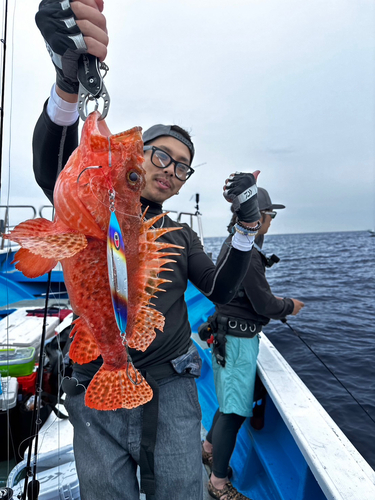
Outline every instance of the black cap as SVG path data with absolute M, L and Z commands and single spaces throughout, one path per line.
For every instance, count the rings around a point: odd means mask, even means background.
M 190 152 L 191 156 L 191 163 L 195 152 L 193 143 L 186 138 L 178 132 L 172 129 L 172 126 L 168 126 L 160 124 L 152 126 L 143 133 L 143 139 L 144 145 L 155 139 L 162 136 L 170 136 L 175 138 L 187 146 Z
M 267 210 L 284 209 L 285 207 L 284 205 L 278 204 L 273 204 L 270 197 L 268 193 L 264 188 L 258 187 L 258 198 L 259 210 L 262 211 Z

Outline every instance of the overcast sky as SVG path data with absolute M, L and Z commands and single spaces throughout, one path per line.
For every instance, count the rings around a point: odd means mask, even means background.
M 287 205 L 272 224 L 272 234 L 375 229 L 375 101 L 375 8 L 373 0 L 106 0 L 105 5 L 110 43 L 107 60 L 110 70 L 104 82 L 112 100 L 107 123 L 113 134 L 138 125 L 147 128 L 155 123 L 178 124 L 191 132 L 196 148 L 195 164 L 204 163 L 182 189 L 180 195 L 167 202 L 165 208 L 182 211 L 194 211 L 194 194 L 199 193 L 205 236 L 224 236 L 230 215 L 229 205 L 221 195 L 224 181 L 231 172 L 261 170 L 258 184 L 268 190 L 274 202 Z M 54 80 L 54 70 L 34 20 L 39 0 L 17 0 L 15 10 L 10 0 L 2 180 L 1 203 L 42 205 L 48 202 L 34 180 L 32 171 L 31 146 L 33 128 Z

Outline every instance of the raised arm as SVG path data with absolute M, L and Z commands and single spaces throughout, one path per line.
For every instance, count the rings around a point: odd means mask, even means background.
M 228 303 L 233 297 L 246 274 L 249 266 L 254 239 L 260 226 L 260 214 L 258 205 L 256 179 L 260 171 L 252 173 L 240 173 L 232 174 L 224 185 L 224 197 L 231 202 L 240 222 L 234 226 L 235 233 L 230 244 L 228 245 L 228 249 L 214 267 L 209 258 L 201 253 L 193 254 L 189 259 L 189 280 L 211 300 L 216 303 L 221 304 Z
M 36 180 L 50 201 L 53 202 L 53 190 L 57 176 L 78 144 L 78 116 L 76 103 L 78 98 L 78 82 L 77 78 L 78 60 L 81 54 L 87 52 L 103 60 L 107 53 L 108 38 L 102 0 L 73 0 L 69 1 L 53 0 L 43 0 L 36 15 L 36 23 L 44 38 L 56 71 L 56 85 L 52 88 L 51 96 L 45 105 L 42 113 L 37 122 L 33 137 L 33 167 Z

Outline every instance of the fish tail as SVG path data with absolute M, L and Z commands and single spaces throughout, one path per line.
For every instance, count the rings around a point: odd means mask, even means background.
M 126 368 L 119 370 L 109 370 L 102 366 L 96 374 L 86 390 L 85 403 L 88 407 L 99 410 L 113 410 L 122 408 L 129 409 L 135 408 L 146 403 L 152 399 L 153 395 L 153 391 L 144 378 L 130 363 Z

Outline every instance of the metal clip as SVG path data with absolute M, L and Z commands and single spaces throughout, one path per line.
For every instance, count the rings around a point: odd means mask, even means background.
M 78 79 L 79 83 L 78 100 L 78 112 L 83 121 L 85 121 L 88 115 L 87 105 L 89 101 L 95 101 L 95 112 L 98 108 L 98 99 L 102 98 L 104 102 L 103 109 L 100 119 L 104 119 L 108 113 L 110 102 L 110 98 L 105 86 L 103 80 L 109 68 L 105 63 L 100 63 L 97 57 L 90 54 L 81 54 L 78 65 Z M 103 76 L 100 71 L 101 69 L 105 71 Z

